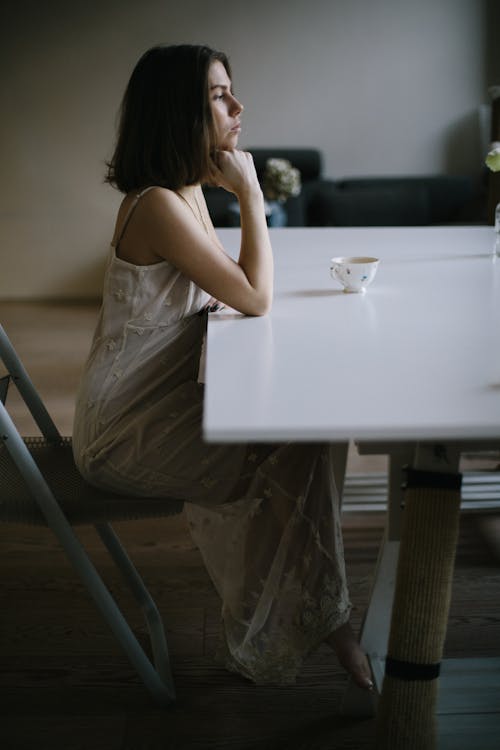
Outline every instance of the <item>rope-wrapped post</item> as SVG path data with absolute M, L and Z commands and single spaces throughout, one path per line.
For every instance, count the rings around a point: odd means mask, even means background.
M 430 472 L 408 469 L 404 497 L 405 503 L 390 634 L 383 686 L 377 714 L 377 749 L 382 750 L 432 750 L 437 747 L 436 714 L 438 679 L 447 625 L 459 523 L 461 475 Z

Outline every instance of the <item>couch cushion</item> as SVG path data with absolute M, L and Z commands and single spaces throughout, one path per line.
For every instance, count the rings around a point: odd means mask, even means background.
M 330 184 L 316 191 L 311 201 L 309 214 L 311 223 L 318 226 L 415 226 L 428 224 L 429 216 L 428 201 L 426 191 L 421 187 L 400 189 L 363 187 L 341 189 Z
M 322 168 L 320 151 L 313 149 L 308 149 L 277 147 L 264 148 L 250 147 L 248 149 L 252 154 L 259 179 L 261 182 L 266 163 L 269 158 L 276 158 L 287 159 L 292 165 L 300 171 L 302 183 L 320 178 Z
M 428 216 L 426 223 L 434 224 L 458 222 L 469 218 L 470 208 L 475 196 L 475 188 L 472 178 L 467 176 L 451 175 L 426 175 L 421 176 L 367 177 L 343 179 L 337 183 L 340 190 L 376 190 L 415 191 L 416 196 L 418 192 L 426 194 Z

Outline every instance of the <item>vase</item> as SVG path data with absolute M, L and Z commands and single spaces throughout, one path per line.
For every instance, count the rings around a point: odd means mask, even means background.
M 267 223 L 269 227 L 283 227 L 287 225 L 287 214 L 283 204 L 278 201 L 265 201 L 265 208 Z
M 283 227 L 287 225 L 287 214 L 283 204 L 278 201 L 269 201 L 265 200 L 264 206 L 267 224 L 270 227 Z M 240 209 L 238 201 L 232 201 L 228 206 L 227 217 L 228 225 L 232 227 L 236 227 L 240 226 Z
M 241 222 L 240 221 L 240 209 L 238 201 L 231 201 L 228 206 L 227 211 L 227 216 L 228 226 L 233 227 L 239 227 Z

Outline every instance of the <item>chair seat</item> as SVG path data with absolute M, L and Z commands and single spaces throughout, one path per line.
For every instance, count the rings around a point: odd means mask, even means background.
M 101 522 L 127 520 L 175 515 L 182 512 L 184 502 L 178 499 L 168 498 L 128 496 L 106 491 L 95 487 L 86 482 L 77 469 L 73 458 L 71 437 L 63 437 L 58 444 L 49 443 L 44 437 L 25 437 L 24 441 L 69 522 L 73 524 L 97 523 Z M 8 522 L 21 522 L 36 525 L 46 525 L 45 519 L 5 446 L 0 444 L 0 520 Z

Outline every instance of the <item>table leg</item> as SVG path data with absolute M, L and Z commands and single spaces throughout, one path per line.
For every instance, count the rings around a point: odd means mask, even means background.
M 381 692 L 390 626 L 398 557 L 399 553 L 403 494 L 401 483 L 403 467 L 412 462 L 414 454 L 414 446 L 409 445 L 401 447 L 392 445 L 389 454 L 389 474 L 386 523 L 384 536 L 379 553 L 369 602 L 360 631 L 360 643 L 368 658 L 373 676 L 375 689 L 373 694 L 358 687 L 353 681 L 349 680 L 342 702 L 341 711 L 344 715 L 360 717 L 373 716 L 376 706 L 377 696 Z
M 341 503 L 343 494 L 347 461 L 348 454 L 349 442 L 338 442 L 330 444 L 330 448 L 332 457 L 332 465 L 335 482 Z
M 460 510 L 460 476 L 457 472 L 459 454 L 448 455 L 440 449 L 418 446 L 413 469 L 408 470 L 400 548 L 385 674 L 377 715 L 377 747 L 384 750 L 433 750 L 436 746 L 436 724 L 435 719 L 438 678 L 447 623 Z

